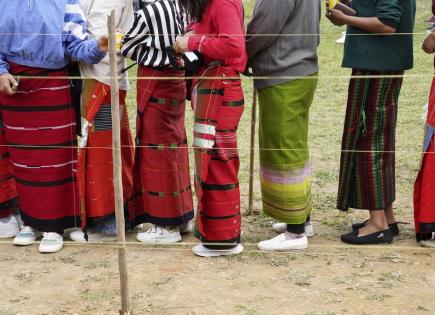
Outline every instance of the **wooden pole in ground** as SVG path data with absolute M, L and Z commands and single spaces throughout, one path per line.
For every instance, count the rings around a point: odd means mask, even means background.
M 120 315 L 130 314 L 129 305 L 129 299 L 128 276 L 126 262 L 126 241 L 125 230 L 124 207 L 123 197 L 122 174 L 121 149 L 120 130 L 119 88 L 117 62 L 116 37 L 116 28 L 115 11 L 113 10 L 108 18 L 109 48 L 110 67 L 111 87 L 111 105 L 112 127 L 113 175 L 115 202 L 115 207 L 118 247 L 118 261 L 120 281 L 121 305 Z
M 257 91 L 254 85 L 253 92 L 252 110 L 251 117 L 251 129 L 250 152 L 250 157 L 249 180 L 249 196 L 248 211 L 248 215 L 251 216 L 254 214 L 253 203 L 253 181 L 254 179 L 255 149 L 256 123 L 257 101 Z

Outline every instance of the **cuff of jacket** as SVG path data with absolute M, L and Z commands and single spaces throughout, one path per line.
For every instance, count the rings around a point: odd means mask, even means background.
M 9 72 L 9 69 L 6 67 L 4 67 L 0 66 L 0 75 L 2 75 Z
M 91 46 L 91 50 L 92 54 L 95 58 L 100 60 L 104 58 L 105 57 L 107 53 L 100 50 L 97 40 L 94 40 L 92 45 Z
M 190 36 L 188 40 L 188 50 L 191 51 L 197 51 L 201 53 L 201 45 L 203 41 L 205 38 L 205 36 L 193 35 L 194 36 Z

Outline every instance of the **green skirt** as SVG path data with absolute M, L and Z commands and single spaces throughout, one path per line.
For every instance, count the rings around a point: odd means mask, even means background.
M 308 148 L 308 133 L 309 111 L 317 85 L 317 74 L 313 74 L 305 79 L 301 79 L 259 90 L 260 116 L 259 138 L 260 152 L 260 173 L 263 208 L 265 214 L 275 219 L 288 224 L 304 224 L 312 209 L 311 194 L 311 171 Z

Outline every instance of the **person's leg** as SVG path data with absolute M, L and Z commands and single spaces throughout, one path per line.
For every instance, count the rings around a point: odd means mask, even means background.
M 89 241 L 110 241 L 115 240 L 116 229 L 114 219 L 114 200 L 113 179 L 112 127 L 110 87 L 95 80 L 85 80 L 82 96 L 82 113 L 85 123 L 82 133 L 84 136 L 80 144 L 78 175 L 81 201 L 82 229 L 86 229 Z M 125 203 L 131 197 L 132 183 L 133 145 L 131 137 L 125 103 L 126 91 L 120 91 L 119 95 L 121 122 L 121 145 L 122 167 L 124 198 Z M 78 228 L 70 234 L 70 238 L 75 241 L 85 241 L 85 234 Z
M 36 237 L 34 230 L 46 232 L 39 248 L 41 252 L 51 252 L 60 250 L 63 245 L 62 233 L 64 229 L 79 226 L 80 222 L 79 197 L 76 182 L 77 145 L 75 111 L 71 104 L 69 81 L 61 79 L 43 80 L 28 80 L 22 79 L 19 87 L 25 91 L 35 91 L 28 93 L 24 93 L 8 99 L 8 103 L 4 105 L 3 116 L 4 122 L 8 129 L 7 140 L 10 145 L 10 156 L 17 183 L 17 189 L 20 200 L 21 213 L 24 223 L 29 229 L 18 234 L 14 240 L 16 245 L 30 245 Z M 54 76 L 66 76 L 66 70 L 50 72 Z M 30 75 L 36 74 L 41 70 L 29 68 Z
M 139 151 L 137 157 L 138 169 L 140 173 L 140 182 L 142 193 L 142 200 L 143 208 L 141 217 L 136 217 L 136 224 L 141 220 L 155 225 L 145 232 L 137 235 L 138 240 L 144 242 L 164 242 L 181 241 L 181 235 L 178 227 L 192 220 L 194 215 L 192 193 L 190 179 L 187 141 L 184 122 L 185 114 L 185 99 L 186 89 L 184 80 L 174 80 L 160 80 L 148 99 L 140 99 L 147 102 L 140 116 L 141 121 L 140 132 L 137 142 Z M 183 73 L 176 71 L 166 71 L 161 74 L 167 77 L 181 77 Z
M 370 217 L 370 218 L 366 225 L 358 230 L 358 236 L 364 236 L 381 231 L 389 229 L 387 219 L 384 210 L 371 210 L 373 211 L 369 211 Z
M 304 237 L 304 226 L 311 211 L 311 170 L 308 151 L 308 124 L 309 110 L 314 94 L 317 81 L 314 74 L 313 77 L 302 80 L 296 80 L 291 82 L 259 90 L 260 108 L 260 130 L 259 134 L 260 140 L 260 163 L 261 169 L 260 174 L 262 190 L 263 209 L 264 213 L 281 222 L 287 223 L 285 235 L 281 235 L 268 241 L 259 242 L 258 248 L 268 250 L 282 250 L 291 249 L 289 238 Z M 301 244 L 297 243 L 295 249 L 301 249 Z
M 362 107 L 356 115 L 360 117 L 356 121 L 360 134 L 356 136 L 354 149 L 356 153 L 353 163 L 354 183 L 353 192 L 349 201 L 349 206 L 358 209 L 371 209 L 370 218 L 367 223 L 362 225 L 356 233 L 352 232 L 342 236 L 342 240 L 346 242 L 353 242 L 370 244 L 384 242 L 391 243 L 393 232 L 388 229 L 388 222 L 386 214 L 393 220 L 392 205 L 395 198 L 395 130 L 397 118 L 397 105 L 402 79 L 398 78 L 384 77 L 380 78 L 368 78 L 355 85 L 360 90 L 348 96 L 356 100 Z M 369 75 L 380 75 L 401 74 L 389 72 L 385 73 L 373 72 L 365 72 Z
M 195 183 L 198 200 L 198 229 L 203 246 L 197 246 L 193 248 L 194 253 L 201 256 L 235 254 L 239 253 L 243 248 L 239 245 L 241 220 L 240 209 L 240 195 L 238 178 L 239 160 L 237 149 L 237 136 L 236 131 L 244 106 L 243 94 L 240 81 L 230 80 L 226 81 L 224 86 L 220 80 L 203 80 L 198 83 L 194 91 L 195 120 L 194 133 L 196 179 Z M 220 76 L 224 70 L 221 66 L 212 69 L 206 74 L 213 77 Z M 229 73 L 230 77 L 235 75 Z
M 432 171 L 435 167 L 435 143 L 433 135 L 434 130 L 427 124 L 425 139 L 424 152 L 421 165 L 414 187 L 414 218 L 417 243 L 418 242 L 426 241 L 432 239 L 432 233 L 435 232 L 435 210 L 433 206 L 435 202 L 435 172 Z
M 303 224 L 287 224 L 286 230 L 287 234 L 296 237 L 298 237 L 302 235 L 305 235 L 305 223 Z
M 384 211 L 385 213 L 386 219 L 388 224 L 392 224 L 396 222 L 395 215 L 394 217 L 393 205 L 391 204 L 387 206 Z

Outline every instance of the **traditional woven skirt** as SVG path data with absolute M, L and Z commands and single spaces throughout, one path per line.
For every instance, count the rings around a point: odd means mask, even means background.
M 22 76 L 17 93 L 13 96 L 0 95 L 0 107 L 3 125 L 8 148 L 7 152 L 13 167 L 21 213 L 24 224 L 42 231 L 53 232 L 59 232 L 67 228 L 80 226 L 79 197 L 76 180 L 77 149 L 75 111 L 71 104 L 70 93 L 70 81 L 66 79 L 48 79 L 53 76 L 67 76 L 67 72 L 62 69 L 57 71 L 33 68 L 11 64 L 11 74 Z M 3 188 L 13 197 L 11 188 L 6 186 L 0 186 L 4 196 Z M 41 78 L 27 79 L 23 76 L 41 76 Z
M 195 178 L 195 185 L 198 201 L 198 230 L 202 243 L 240 243 L 240 227 L 241 223 L 240 206 L 240 196 L 238 174 L 240 161 L 237 150 L 237 129 L 244 107 L 244 100 L 240 79 L 225 79 L 225 77 L 235 77 L 239 74 L 230 68 L 216 66 L 208 69 L 201 75 L 205 77 L 222 77 L 222 79 L 203 79 L 195 83 L 192 93 L 192 101 L 195 111 L 194 134 Z
M 435 231 L 435 155 L 435 143 L 434 139 L 435 123 L 435 79 L 433 80 L 429 100 L 428 114 L 426 124 L 423 151 L 421 167 L 414 185 L 414 216 L 416 235 L 417 241 L 430 239 Z
M 6 131 L 2 121 L 1 110 L 0 112 L 0 218 L 9 217 L 18 207 L 18 201 L 16 188 L 16 184 L 10 159 L 9 148 L 8 150 L 6 139 Z M 0 97 L 0 107 L 1 105 L 1 94 Z
M 342 146 L 337 204 L 337 208 L 343 211 L 347 211 L 349 207 L 357 209 L 381 210 L 392 204 L 395 199 L 395 133 L 397 117 L 398 100 L 402 83 L 402 77 L 383 77 L 381 78 L 355 78 L 350 80 L 348 94 L 348 99 L 342 141 Z M 404 72 L 384 72 L 360 70 L 352 70 L 352 76 L 383 76 L 402 75 Z
M 148 222 L 161 226 L 176 226 L 181 225 L 193 219 L 194 215 L 191 183 L 190 179 L 187 141 L 184 122 L 185 114 L 185 102 L 186 90 L 183 72 L 172 70 L 159 70 L 146 67 L 139 67 L 138 74 L 137 99 L 138 111 L 136 133 L 136 145 L 134 172 L 134 195 L 130 205 L 130 218 L 133 225 Z M 162 79 L 157 79 L 161 77 L 174 77 L 174 80 Z
M 290 224 L 301 224 L 305 223 L 312 209 L 311 192 L 311 172 L 308 147 L 308 133 L 309 111 L 317 84 L 317 79 L 311 76 L 306 79 L 296 80 L 286 83 L 258 90 L 260 107 L 259 132 L 260 160 L 260 173 L 263 209 L 265 214 L 277 220 Z
M 79 185 L 82 219 L 82 227 L 91 226 L 108 217 L 114 215 L 114 200 L 112 134 L 111 100 L 110 87 L 95 80 L 85 80 L 82 96 L 82 107 L 81 111 L 84 122 L 82 130 L 83 137 L 80 144 L 78 170 Z M 120 90 L 121 140 L 122 177 L 123 183 L 123 195 L 125 204 L 131 198 L 133 185 L 133 170 L 134 146 L 129 125 L 126 103 L 126 91 Z

